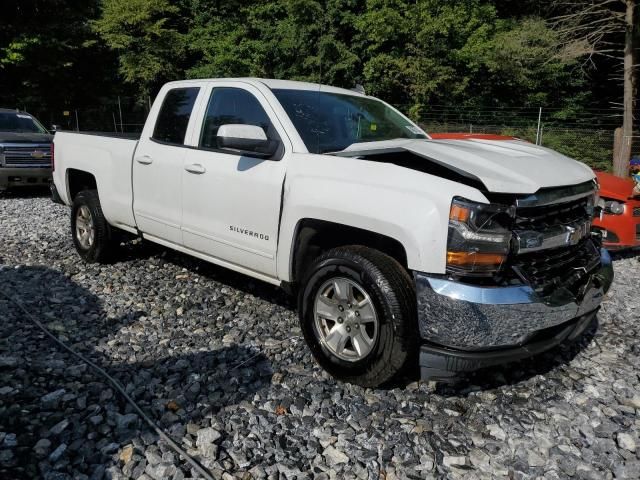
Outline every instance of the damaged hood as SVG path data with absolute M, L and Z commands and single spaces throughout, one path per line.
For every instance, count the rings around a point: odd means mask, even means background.
M 466 139 L 404 139 L 354 144 L 343 150 L 330 155 L 349 157 L 369 157 L 394 153 L 409 152 L 415 155 L 415 162 L 431 162 L 447 168 L 459 174 L 482 183 L 490 192 L 528 194 L 544 188 L 579 184 L 593 179 L 595 175 L 591 169 L 583 164 L 552 150 L 520 140 L 490 140 L 470 138 Z M 405 164 L 408 169 L 412 166 Z

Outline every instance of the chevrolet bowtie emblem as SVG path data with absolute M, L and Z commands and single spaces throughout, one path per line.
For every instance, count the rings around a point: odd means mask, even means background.
M 33 158 L 40 159 L 46 156 L 45 152 L 36 150 L 31 153 L 31 157 Z

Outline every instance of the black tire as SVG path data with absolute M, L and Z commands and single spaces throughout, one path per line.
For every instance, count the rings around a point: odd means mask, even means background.
M 418 339 L 416 298 L 414 284 L 406 270 L 394 259 L 376 250 L 361 246 L 351 246 L 333 249 L 320 256 L 309 269 L 299 293 L 298 303 L 301 326 L 305 338 L 316 360 L 326 371 L 339 380 L 367 387 L 377 387 L 386 383 L 396 376 L 417 357 Z M 331 277 L 341 277 L 353 280 L 363 287 L 373 303 L 378 319 L 378 335 L 370 352 L 359 361 L 346 361 L 333 354 L 321 341 L 315 319 L 315 300 L 319 290 Z
M 116 239 L 113 230 L 104 217 L 101 207 L 97 190 L 82 190 L 74 199 L 71 212 L 71 233 L 76 250 L 83 260 L 89 263 L 107 263 L 112 259 L 114 251 L 117 245 Z M 95 233 L 91 246 L 87 247 L 82 245 L 76 234 L 77 218 L 78 212 L 83 206 L 87 207 L 91 216 Z

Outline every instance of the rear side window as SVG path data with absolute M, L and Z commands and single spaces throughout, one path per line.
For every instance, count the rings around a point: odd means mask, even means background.
M 278 137 L 267 114 L 255 96 L 246 90 L 230 87 L 219 87 L 213 89 L 204 121 L 201 137 L 200 147 L 217 149 L 217 133 L 220 126 L 227 124 L 240 124 L 260 126 L 265 132 L 268 138 L 272 139 Z
M 183 144 L 189 120 L 191 114 L 199 91 L 199 87 L 191 87 L 189 88 L 177 88 L 168 91 L 165 97 L 157 119 L 152 138 L 164 142 L 176 144 Z

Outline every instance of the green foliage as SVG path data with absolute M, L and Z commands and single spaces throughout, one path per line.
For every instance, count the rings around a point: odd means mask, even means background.
M 61 111 L 75 105 L 96 101 L 96 91 L 107 94 L 117 79 L 111 74 L 115 57 L 97 41 L 89 25 L 89 20 L 99 15 L 98 0 L 5 0 L 2 4 L 2 20 L 0 24 L 0 107 L 26 107 L 35 114 Z M 47 124 L 51 119 L 45 116 L 41 119 Z M 96 90 L 85 88 L 88 84 L 94 86 Z
M 178 30 L 181 22 L 180 9 L 167 0 L 103 0 L 101 17 L 93 23 L 95 30 L 112 50 L 117 52 L 120 64 L 120 72 L 125 81 L 138 85 L 141 95 L 146 96 L 165 81 L 179 78 L 182 73 L 182 60 L 185 50 L 185 35 Z
M 545 23 L 545 16 L 550 16 L 555 2 L 526 0 L 462 0 L 454 2 L 439 0 L 60 0 L 5 0 L 0 28 L 0 101 L 11 106 L 21 101 L 57 109 L 102 103 L 98 96 L 135 95 L 144 106 L 165 81 L 183 78 L 259 76 L 320 82 L 349 88 L 362 83 L 367 92 L 399 106 L 414 119 L 423 119 L 433 105 L 488 111 L 505 107 L 553 107 L 553 120 L 574 119 L 592 102 L 603 99 L 601 106 L 608 106 L 608 98 L 601 93 L 612 89 L 604 76 L 591 77 L 574 62 L 557 55 L 558 37 Z M 564 136 L 557 134 L 557 148 L 569 152 Z M 608 160 L 610 155 L 593 147 L 593 162 L 599 154 Z

